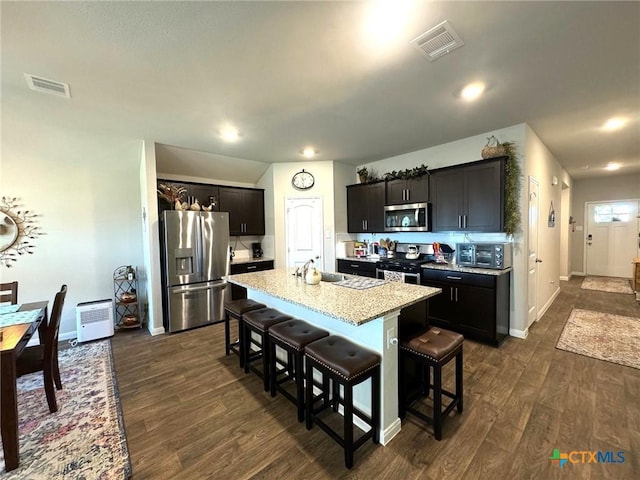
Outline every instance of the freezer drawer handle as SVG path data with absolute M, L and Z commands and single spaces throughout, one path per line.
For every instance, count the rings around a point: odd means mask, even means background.
M 447 279 L 456 280 L 462 280 L 462 277 L 456 276 L 451 276 L 447 275 L 446 277 Z
M 196 291 L 209 290 L 220 290 L 225 288 L 227 284 L 225 283 L 220 285 L 207 286 L 193 287 L 189 288 L 175 289 L 170 292 L 174 294 L 189 293 Z

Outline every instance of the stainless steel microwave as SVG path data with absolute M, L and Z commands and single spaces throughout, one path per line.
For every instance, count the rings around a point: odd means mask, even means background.
M 395 231 L 399 232 L 418 231 L 430 231 L 431 225 L 430 213 L 431 209 L 431 204 L 427 203 L 414 203 L 416 204 L 394 205 L 389 205 L 384 207 L 384 221 L 385 231 Z
M 492 269 L 504 269 L 512 267 L 512 243 L 460 243 L 456 245 L 456 261 L 458 265 Z

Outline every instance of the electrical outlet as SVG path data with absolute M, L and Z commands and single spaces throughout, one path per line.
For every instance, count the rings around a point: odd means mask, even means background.
M 388 350 L 389 349 L 394 345 L 397 344 L 397 341 L 395 333 L 395 327 L 393 327 L 387 330 L 387 334 L 386 338 L 387 340 L 386 344 Z

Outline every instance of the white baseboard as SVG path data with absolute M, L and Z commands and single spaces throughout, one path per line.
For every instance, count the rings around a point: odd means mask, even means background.
M 560 275 L 559 280 L 564 281 L 569 281 L 571 279 L 572 275 L 573 274 L 569 274 L 569 276 L 561 276 Z
M 545 304 L 538 312 L 537 316 L 537 320 L 539 320 L 546 312 L 553 302 L 557 297 L 560 293 L 560 289 L 559 286 L 550 298 Z
M 510 328 L 509 333 L 510 336 L 522 339 L 526 339 L 528 335 L 528 328 L 524 330 L 519 330 Z
M 388 444 L 401 430 L 401 422 L 400 418 L 398 418 L 393 422 L 384 430 L 380 431 L 380 435 L 379 442 L 384 446 Z
M 164 334 L 166 333 L 164 327 L 158 327 L 154 328 L 149 328 L 149 331 L 152 336 L 154 336 Z
M 587 275 L 583 272 L 571 272 L 570 276 L 576 275 L 577 276 L 583 276 L 583 277 Z

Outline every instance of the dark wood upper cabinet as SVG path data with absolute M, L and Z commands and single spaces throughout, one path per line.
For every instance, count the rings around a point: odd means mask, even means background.
M 190 195 L 196 198 L 202 207 L 208 207 L 213 204 L 211 211 L 219 211 L 219 187 L 210 185 L 191 185 Z
M 433 171 L 431 177 L 431 196 L 433 204 L 433 211 L 432 231 L 458 231 L 499 232 L 503 231 L 504 199 L 504 172 L 505 158 L 500 158 L 476 162 L 470 164 L 445 168 Z
M 264 210 L 264 190 L 260 189 L 252 189 L 229 187 L 220 187 L 219 188 L 219 211 L 229 213 L 230 236 L 253 235 L 264 235 L 265 231 Z
M 426 175 L 420 178 L 403 180 L 401 179 L 393 180 L 386 182 L 386 205 L 408 204 L 429 202 L 429 176 Z
M 384 231 L 385 182 L 368 184 L 360 184 L 347 186 L 347 210 L 348 232 L 353 233 L 378 233 Z

